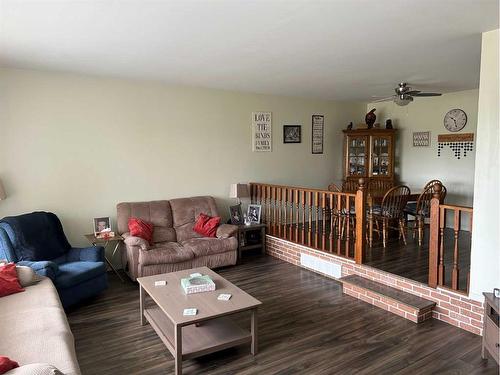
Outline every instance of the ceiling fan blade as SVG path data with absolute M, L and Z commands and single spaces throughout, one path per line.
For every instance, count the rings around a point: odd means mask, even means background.
M 378 99 L 371 101 L 374 103 L 388 101 L 395 100 L 393 99 L 397 96 L 394 95 L 392 96 L 386 97 Z
M 421 91 L 419 90 L 412 90 L 407 92 L 406 91 L 405 95 L 415 95 L 421 93 Z
M 426 92 L 422 93 L 423 92 L 416 94 L 412 94 L 412 96 L 417 97 L 427 97 L 440 96 L 443 94 L 439 93 L 424 93 Z

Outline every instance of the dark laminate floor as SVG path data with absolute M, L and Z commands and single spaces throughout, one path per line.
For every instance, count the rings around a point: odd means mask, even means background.
M 418 246 L 418 240 L 413 238 L 410 230 L 407 231 L 407 245 L 397 238 L 397 233 L 392 231 L 386 248 L 384 248 L 382 242 L 377 233 L 374 233 L 372 248 L 367 245 L 365 264 L 388 272 L 424 283 L 428 283 L 428 275 L 429 259 L 428 255 L 429 245 L 429 229 L 426 225 L 422 245 Z M 339 239 L 336 233 L 330 238 L 329 225 L 325 225 L 324 236 L 321 222 L 319 222 L 317 235 L 315 222 L 309 232 L 306 224 L 303 233 L 301 224 L 296 232 L 294 225 L 290 231 L 290 225 L 282 226 L 280 230 L 272 227 L 270 232 L 275 236 L 299 243 L 312 248 L 341 255 L 349 254 L 350 257 L 354 257 L 354 242 L 352 238 L 348 241 Z M 466 290 L 470 264 L 471 232 L 459 231 L 459 280 L 460 290 Z M 451 288 L 451 272 L 453 267 L 454 233 L 452 229 L 446 228 L 445 233 L 444 249 L 445 277 L 445 285 Z
M 250 355 L 248 346 L 228 350 L 197 359 L 184 362 L 184 374 L 423 374 L 499 374 L 493 362 L 480 360 L 480 337 L 464 331 L 442 322 L 431 320 L 418 325 L 350 297 L 342 294 L 340 284 L 330 279 L 267 256 L 249 257 L 240 265 L 219 270 L 222 275 L 263 302 L 259 317 L 260 351 L 255 358 Z M 75 337 L 78 356 L 83 374 L 173 374 L 173 359 L 149 325 L 142 328 L 139 324 L 138 286 L 130 282 L 121 284 L 115 275 L 110 274 L 110 287 L 103 295 L 67 313 Z M 243 324 L 248 324 L 248 316 L 241 316 L 238 320 Z

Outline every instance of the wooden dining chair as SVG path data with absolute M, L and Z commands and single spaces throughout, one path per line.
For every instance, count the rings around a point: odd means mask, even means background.
M 447 193 L 446 187 L 438 180 L 433 180 L 426 184 L 423 191 L 419 196 L 415 204 L 407 204 L 404 210 L 404 214 L 415 216 L 415 223 L 412 229 L 413 238 L 415 238 L 415 232 L 418 232 L 418 243 L 421 247 L 423 239 L 425 223 L 425 219 L 430 217 L 430 204 L 434 194 L 436 191 L 436 186 L 440 185 L 441 189 L 439 199 L 440 203 L 443 203 Z
M 376 179 L 371 179 L 367 187 L 368 192 L 373 196 L 382 196 L 390 189 L 394 186 L 394 184 L 392 180 Z
M 356 193 L 358 189 L 358 180 L 354 179 L 347 179 L 343 181 L 341 191 L 345 193 Z
M 399 185 L 389 189 L 383 198 L 381 205 L 372 209 L 369 218 L 375 225 L 377 227 L 372 229 L 380 234 L 380 228 L 379 223 L 382 223 L 382 231 L 383 247 L 387 246 L 388 229 L 394 229 L 399 231 L 399 238 L 403 237 L 403 241 L 406 245 L 405 227 L 404 222 L 403 211 L 408 201 L 410 193 L 409 187 L 403 185 Z

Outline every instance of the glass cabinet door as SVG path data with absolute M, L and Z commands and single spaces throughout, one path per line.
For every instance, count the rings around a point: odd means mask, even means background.
M 372 143 L 371 148 L 372 152 L 371 167 L 371 176 L 391 176 L 391 162 L 390 155 L 392 148 L 391 141 L 391 137 L 387 136 L 372 136 Z
M 367 140 L 368 140 L 366 136 L 348 136 L 347 141 L 347 175 L 352 176 L 367 176 L 367 163 L 368 155 Z

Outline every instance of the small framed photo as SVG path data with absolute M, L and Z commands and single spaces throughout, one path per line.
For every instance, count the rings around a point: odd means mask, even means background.
M 248 206 L 247 213 L 247 217 L 250 223 L 253 224 L 259 224 L 261 219 L 261 205 L 251 204 Z
M 231 206 L 230 207 L 230 214 L 231 224 L 235 225 L 239 225 L 243 224 L 243 217 L 241 208 L 241 204 L 237 204 L 239 205 Z
M 283 128 L 283 142 L 286 143 L 301 143 L 301 126 L 299 125 L 284 125 Z
M 99 217 L 93 219 L 94 232 L 95 236 L 101 233 L 111 232 L 111 222 L 110 217 Z

